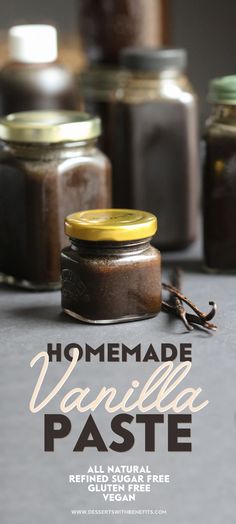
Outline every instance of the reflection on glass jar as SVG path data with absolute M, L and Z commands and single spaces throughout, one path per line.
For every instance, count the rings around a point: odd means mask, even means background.
M 236 75 L 213 80 L 210 85 L 210 99 L 213 104 L 213 112 L 207 123 L 206 134 L 206 158 L 204 174 L 204 243 L 205 263 L 207 268 L 212 270 L 227 271 L 236 271 Z
M 100 120 L 83 113 L 65 112 L 37 112 L 18 113 L 0 120 L 0 137 L 2 141 L 2 150 L 0 160 L 0 240 L 1 244 L 0 261 L 1 278 L 6 282 L 39 289 L 54 288 L 60 287 L 60 251 L 66 243 L 64 232 L 64 217 L 77 209 L 100 208 L 111 204 L 111 176 L 109 160 L 96 148 L 96 141 L 100 133 Z
M 71 238 L 71 245 L 63 249 L 61 258 L 62 274 L 62 307 L 66 313 L 80 320 L 90 323 L 114 323 L 141 319 L 155 316 L 161 309 L 161 257 L 159 251 L 150 245 L 150 241 L 157 229 L 157 222 L 155 217 L 149 213 L 133 210 L 111 209 L 103 209 L 76 213 L 68 216 L 65 222 L 66 234 Z

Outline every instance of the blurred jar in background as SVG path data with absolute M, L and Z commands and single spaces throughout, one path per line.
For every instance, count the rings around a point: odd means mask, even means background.
M 99 140 L 99 145 L 102 150 L 111 160 L 113 159 L 114 141 L 114 127 L 115 123 L 114 119 L 115 111 L 116 93 L 119 86 L 125 82 L 126 74 L 116 69 L 109 69 L 101 67 L 94 67 L 85 71 L 78 76 L 78 88 L 84 103 L 84 107 L 87 112 L 94 115 L 98 115 L 101 119 L 103 132 Z
M 100 119 L 81 113 L 70 111 L 36 111 L 13 114 L 0 120 L 1 155 L 0 160 L 0 271 L 1 281 L 35 289 L 52 289 L 60 287 L 60 251 L 67 244 L 64 232 L 64 218 L 75 211 L 111 207 L 111 174 L 110 163 L 95 145 L 101 130 Z
M 120 50 L 129 46 L 146 46 L 155 47 L 163 43 L 166 37 L 165 18 L 166 0 L 77 0 L 78 4 L 78 11 L 79 33 L 82 39 L 82 44 L 90 62 L 109 64 L 113 65 L 117 64 Z
M 206 267 L 211 270 L 228 271 L 236 271 L 236 76 L 228 76 L 213 80 L 210 84 L 210 100 L 213 104 L 212 114 L 207 122 L 206 135 L 206 158 L 204 174 L 204 191 L 203 195 L 204 205 L 204 250 Z
M 199 163 L 199 144 L 196 96 L 184 72 L 186 67 L 187 59 L 185 50 L 164 48 L 155 50 L 141 49 L 126 49 L 121 54 L 121 66 L 129 72 L 125 86 L 117 90 L 116 121 L 114 128 L 114 142 L 115 146 L 113 188 L 114 186 L 114 203 L 116 207 L 139 208 L 152 212 L 159 217 L 159 225 L 158 246 L 164 250 L 185 248 L 195 239 L 197 222 Z
M 10 29 L 8 34 L 9 56 L 9 62 L 7 62 L 0 72 L 0 87 L 1 113 L 4 115 L 20 111 L 33 110 L 60 109 L 67 109 L 72 110 L 79 109 L 80 101 L 76 92 L 75 81 L 72 73 L 57 62 L 57 31 L 53 26 L 45 25 L 24 25 L 22 26 L 15 26 Z

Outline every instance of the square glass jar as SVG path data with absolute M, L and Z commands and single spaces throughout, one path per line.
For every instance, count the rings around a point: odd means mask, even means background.
M 54 289 L 60 287 L 60 251 L 67 244 L 64 232 L 64 217 L 78 209 L 99 208 L 111 205 L 111 168 L 109 160 L 96 146 L 96 141 L 100 133 L 100 120 L 87 114 L 61 111 L 45 112 L 33 112 L 19 113 L 0 120 L 1 153 L 0 158 L 0 272 L 2 281 L 36 289 Z
M 84 322 L 98 324 L 115 323 L 142 319 L 154 316 L 161 310 L 161 256 L 159 251 L 149 243 L 157 228 L 157 222 L 155 217 L 149 213 L 134 210 L 112 209 L 96 210 L 73 214 L 67 217 L 65 224 L 66 233 L 71 238 L 71 245 L 63 249 L 61 255 L 62 277 L 62 308 L 68 314 Z

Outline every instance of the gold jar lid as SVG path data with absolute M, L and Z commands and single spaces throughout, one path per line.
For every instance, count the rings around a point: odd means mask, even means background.
M 97 138 L 101 133 L 101 122 L 100 118 L 91 116 L 90 114 L 73 111 L 67 111 L 59 110 L 57 111 L 33 111 L 21 112 L 8 115 L 0 119 L 0 139 L 6 141 L 36 143 L 56 143 L 73 141 L 74 142 Z
M 136 240 L 151 237 L 157 232 L 157 219 L 153 214 L 143 211 L 127 209 L 97 209 L 74 213 L 66 217 L 65 222 L 65 234 L 72 238 L 88 241 L 121 241 Z

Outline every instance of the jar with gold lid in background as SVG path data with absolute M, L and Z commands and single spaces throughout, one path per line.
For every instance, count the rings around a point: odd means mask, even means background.
M 0 167 L 0 272 L 2 281 L 35 289 L 52 289 L 60 287 L 60 251 L 66 243 L 64 232 L 64 219 L 67 214 L 79 209 L 103 208 L 111 205 L 111 172 L 110 163 L 103 153 L 95 145 L 101 131 L 100 119 L 83 113 L 60 111 L 14 113 L 0 120 L 0 136 L 1 144 Z

